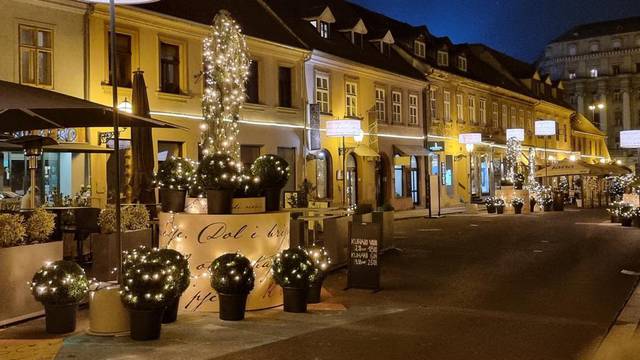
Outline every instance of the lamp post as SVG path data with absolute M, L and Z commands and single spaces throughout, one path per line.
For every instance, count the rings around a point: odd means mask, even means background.
M 595 109 L 602 110 L 605 108 L 605 104 L 603 103 L 595 103 L 588 106 L 589 110 L 591 110 L 592 114 L 592 121 L 595 121 Z
M 361 120 L 348 119 L 346 120 L 328 120 L 326 126 L 326 133 L 328 137 L 333 137 L 342 138 L 342 144 L 339 153 L 342 157 L 342 182 L 343 184 L 342 199 L 343 204 L 346 208 L 346 188 L 347 184 L 346 173 L 346 150 L 345 137 L 352 137 L 355 139 L 363 139 L 364 134 L 361 128 Z
M 535 122 L 535 136 L 542 136 L 544 139 L 545 174 L 545 182 L 548 186 L 548 167 L 547 144 L 547 137 L 550 136 L 556 135 L 556 122 L 553 120 L 539 120 Z

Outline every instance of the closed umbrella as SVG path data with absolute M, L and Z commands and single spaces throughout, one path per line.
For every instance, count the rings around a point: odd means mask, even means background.
M 155 196 L 152 185 L 153 180 L 154 160 L 152 136 L 152 129 L 147 127 L 145 128 L 131 128 L 131 147 L 132 153 L 133 175 L 130 182 L 133 190 L 133 202 L 139 202 L 143 204 L 150 204 L 155 203 Z M 150 110 L 146 87 L 143 72 L 139 70 L 134 73 L 132 95 L 132 106 L 133 114 L 142 117 L 148 118 Z

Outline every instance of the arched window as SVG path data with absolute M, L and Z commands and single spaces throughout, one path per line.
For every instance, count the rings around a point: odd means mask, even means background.
M 332 178 L 332 161 L 330 153 L 327 150 L 323 150 L 318 153 L 316 160 L 316 194 L 319 199 L 326 199 L 332 197 L 332 186 L 331 182 Z

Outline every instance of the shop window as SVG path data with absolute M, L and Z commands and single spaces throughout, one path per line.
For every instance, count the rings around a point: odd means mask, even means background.
M 132 37 L 126 34 L 116 33 L 116 51 L 117 65 L 116 74 L 118 85 L 118 87 L 123 87 L 130 88 L 132 84 Z M 109 70 L 109 77 L 108 82 L 110 85 L 112 78 L 112 71 L 111 56 L 110 37 L 108 42 Z
M 183 157 L 182 147 L 183 149 L 183 142 L 162 141 L 158 141 L 158 156 L 157 156 L 159 166 L 163 162 L 172 157 Z
M 53 35 L 51 30 L 21 25 L 20 24 L 19 29 L 20 82 L 24 84 L 47 87 L 53 86 Z
M 331 198 L 332 194 L 331 195 L 332 165 L 332 161 L 330 153 L 326 150 L 323 150 L 319 152 L 315 161 L 316 169 L 316 194 L 319 199 L 324 199 Z
M 248 78 L 246 84 L 246 100 L 248 103 L 259 104 L 259 61 L 253 60 L 249 67 L 249 73 Z
M 395 196 L 396 198 L 400 198 L 404 197 L 405 191 L 404 184 L 405 186 L 405 181 L 404 177 L 405 167 L 402 165 L 395 164 L 394 167 L 394 190 Z
M 414 205 L 418 205 L 420 201 L 419 188 L 419 170 L 418 161 L 416 156 L 411 156 L 410 165 L 410 191 L 412 200 Z
M 279 69 L 279 107 L 292 108 L 292 68 L 280 66 Z
M 253 163 L 260 155 L 262 146 L 260 145 L 240 145 L 240 155 L 241 161 L 245 167 L 250 167 Z
M 180 47 L 176 45 L 162 42 L 160 44 L 160 92 L 179 94 L 180 92 Z

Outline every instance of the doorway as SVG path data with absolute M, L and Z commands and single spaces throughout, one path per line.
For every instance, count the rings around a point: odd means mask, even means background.
M 345 179 L 346 181 L 345 187 L 346 195 L 346 202 L 348 207 L 355 207 L 357 204 L 358 195 L 357 190 L 358 177 L 357 170 L 357 161 L 355 156 L 352 152 L 347 156 L 346 163 Z
M 387 196 L 388 192 L 388 182 L 389 162 L 385 154 L 381 154 L 376 163 L 376 177 L 375 181 L 376 189 L 376 198 L 377 206 L 382 206 L 388 202 Z

